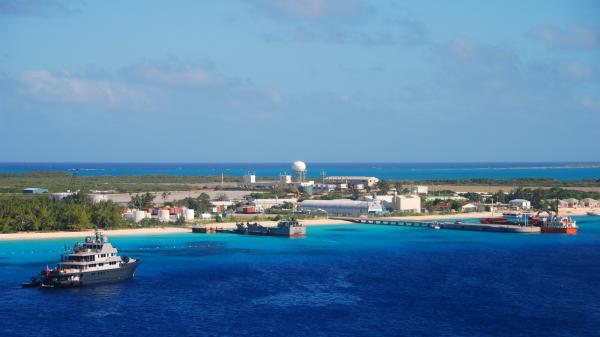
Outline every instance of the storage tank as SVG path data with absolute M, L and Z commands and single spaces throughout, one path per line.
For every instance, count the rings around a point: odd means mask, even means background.
M 169 221 L 170 221 L 170 218 L 169 209 L 162 209 L 158 211 L 158 217 L 159 221 L 164 221 L 162 222 Z
M 194 219 L 194 209 L 185 209 L 184 215 L 184 219 L 187 221 L 193 221 Z
M 137 223 L 146 218 L 148 213 L 146 211 L 140 210 L 135 210 L 133 213 L 133 221 Z

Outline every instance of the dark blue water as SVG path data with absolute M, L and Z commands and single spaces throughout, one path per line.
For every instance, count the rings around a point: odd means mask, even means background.
M 596 163 L 440 163 L 309 163 L 307 165 L 307 176 L 314 178 L 321 176 L 323 170 L 328 175 L 365 175 L 388 179 L 422 180 L 431 179 L 453 179 L 476 178 L 503 179 L 528 178 L 549 178 L 563 180 L 600 179 L 600 164 Z M 259 176 L 265 176 L 276 177 L 285 172 L 291 173 L 290 163 L 0 163 L 0 173 L 23 173 L 39 171 L 55 171 L 75 173 L 82 176 L 112 175 L 116 176 L 129 175 L 155 174 L 186 175 L 242 175 L 250 171 L 254 172 Z
M 598 336 L 600 315 L 600 218 L 580 217 L 580 234 L 574 236 L 502 234 L 360 225 L 309 227 L 307 238 L 294 240 L 266 237 L 188 234 L 136 237 L 115 237 L 110 240 L 125 253 L 143 259 L 134 281 L 117 284 L 53 291 L 18 288 L 19 282 L 57 258 L 61 248 L 72 240 L 0 242 L 0 336 L 89 336 L 114 335 L 300 336 Z

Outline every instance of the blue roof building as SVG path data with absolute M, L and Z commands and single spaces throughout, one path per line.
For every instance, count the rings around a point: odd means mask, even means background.
M 24 194 L 46 194 L 48 193 L 48 189 L 36 188 L 26 188 L 21 192 Z

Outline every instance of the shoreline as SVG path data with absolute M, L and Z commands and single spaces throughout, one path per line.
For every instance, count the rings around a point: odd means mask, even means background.
M 85 230 L 87 231 L 69 232 L 65 231 L 49 232 L 23 232 L 0 234 L 0 242 L 13 241 L 39 240 L 69 238 L 84 238 L 82 237 L 93 235 L 93 230 Z M 185 227 L 154 227 L 127 229 L 102 230 L 108 237 L 118 236 L 132 236 L 155 235 L 186 233 L 191 233 L 192 224 Z M 433 214 L 397 217 L 386 217 L 386 219 L 395 220 L 433 220 L 456 219 L 480 218 L 485 217 L 500 216 L 502 211 L 498 212 L 479 212 L 467 213 L 445 214 Z M 330 219 L 312 219 L 308 220 L 299 220 L 306 226 L 347 225 L 354 225 L 355 223 L 342 220 Z M 585 216 L 588 211 L 598 211 L 598 209 L 586 208 L 561 208 L 560 214 L 568 216 Z M 229 228 L 235 228 L 235 223 L 215 223 L 204 224 L 203 226 L 207 226 Z M 259 221 L 260 224 L 267 226 L 275 226 L 278 221 Z
M 67 231 L 45 232 L 28 232 L 6 233 L 0 233 L 0 242 L 11 241 L 41 240 L 50 239 L 73 238 L 81 238 L 93 235 L 94 230 L 88 230 L 84 231 L 79 231 L 71 232 Z M 144 228 L 122 229 L 102 230 L 108 237 L 121 236 L 132 236 L 155 235 L 187 233 L 191 233 L 192 225 L 184 227 L 150 227 Z M 304 225 L 309 226 L 338 225 L 345 224 L 353 224 L 350 222 L 340 220 L 324 219 L 311 220 L 301 221 Z M 235 227 L 235 223 L 218 223 L 213 223 L 207 224 L 204 226 L 231 227 Z M 278 223 L 275 221 L 260 221 L 260 223 L 266 226 L 274 226 Z

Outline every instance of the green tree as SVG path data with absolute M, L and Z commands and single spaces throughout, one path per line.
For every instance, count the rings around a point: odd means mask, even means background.
M 117 228 L 125 226 L 125 221 L 121 215 L 121 208 L 122 207 L 111 201 L 102 201 L 97 203 L 92 206 L 91 217 L 92 223 L 96 226 L 100 228 Z
M 132 195 L 131 200 L 128 204 L 130 208 L 144 209 L 153 207 L 153 202 L 155 198 L 155 195 L 151 193 L 147 192 L 148 193 Z
M 382 179 L 377 182 L 377 187 L 380 193 L 378 194 L 383 195 L 387 195 L 390 190 L 392 185 L 390 181 L 388 180 Z

